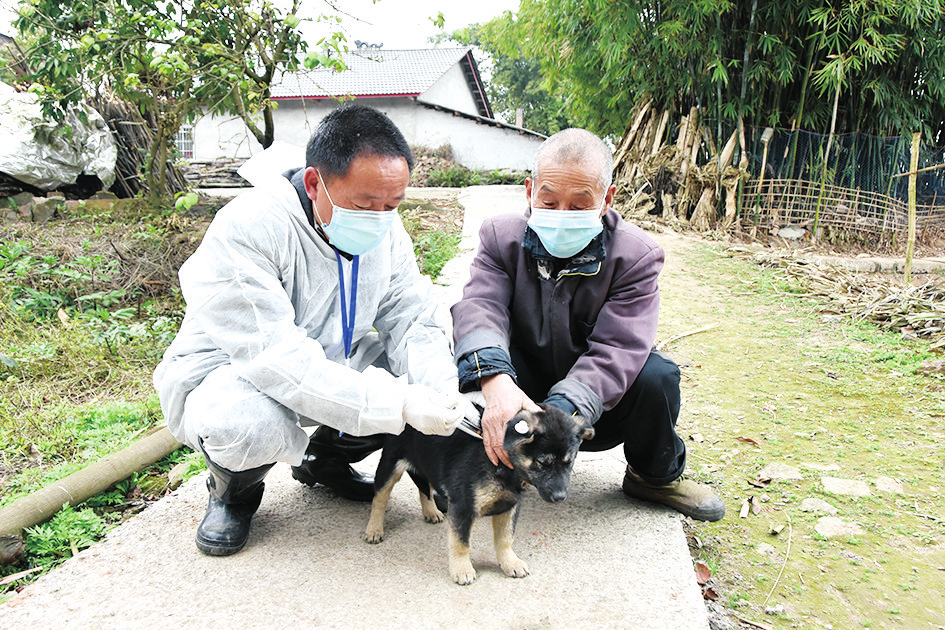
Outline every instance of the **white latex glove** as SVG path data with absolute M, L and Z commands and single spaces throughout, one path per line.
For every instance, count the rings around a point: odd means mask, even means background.
M 450 401 L 450 407 L 459 409 L 462 413 L 462 417 L 469 421 L 474 425 L 478 426 L 482 415 L 473 403 L 478 403 L 481 407 L 485 408 L 485 401 L 480 391 L 472 392 L 464 394 L 460 393 L 458 389 L 445 394 Z
M 403 417 L 404 421 L 420 432 L 428 435 L 432 434 L 444 436 L 452 434 L 458 424 L 464 419 L 464 408 L 459 404 L 459 400 L 451 400 L 451 396 L 441 394 L 426 386 L 419 384 L 408 384 L 404 398 Z

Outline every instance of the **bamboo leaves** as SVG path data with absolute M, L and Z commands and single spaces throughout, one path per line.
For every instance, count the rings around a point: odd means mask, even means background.
M 721 116 L 715 127 L 734 127 L 741 117 L 748 126 L 798 128 L 825 133 L 833 117 L 833 104 L 840 89 L 835 133 L 858 130 L 875 135 L 908 135 L 920 128 L 932 144 L 945 144 L 945 6 L 938 0 L 880 0 L 868 3 L 855 0 L 781 0 L 735 3 L 724 0 L 684 1 L 620 0 L 522 0 L 517 17 L 506 30 L 505 39 L 519 43 L 527 56 L 539 59 L 543 76 L 554 90 L 569 94 L 569 115 L 599 133 L 619 135 L 626 125 L 634 104 L 649 96 L 661 107 L 684 113 L 696 102 L 711 116 Z

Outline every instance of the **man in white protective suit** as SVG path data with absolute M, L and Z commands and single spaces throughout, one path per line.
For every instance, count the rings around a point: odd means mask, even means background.
M 262 499 L 264 477 L 276 461 L 291 464 L 293 477 L 308 485 L 325 485 L 349 500 L 371 501 L 374 481 L 350 466 L 381 447 L 384 434 L 398 434 L 408 424 L 426 434 L 448 435 L 473 408 L 458 392 L 457 375 L 445 329 L 436 321 L 430 281 L 419 273 L 411 241 L 395 211 L 404 198 L 414 156 L 402 134 L 384 113 L 358 104 L 341 107 L 324 118 L 307 144 L 304 167 L 254 179 L 254 187 L 227 204 L 215 217 L 198 249 L 179 270 L 180 284 L 187 306 L 181 329 L 153 375 L 170 431 L 178 440 L 202 452 L 210 472 L 208 510 L 196 533 L 197 548 L 210 555 L 233 555 L 247 543 L 252 518 Z M 311 435 L 301 427 L 319 426 Z

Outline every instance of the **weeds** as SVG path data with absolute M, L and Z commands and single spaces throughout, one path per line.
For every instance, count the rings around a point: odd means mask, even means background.
M 461 240 L 459 235 L 437 232 L 431 232 L 418 237 L 415 241 L 415 253 L 422 273 L 434 279 L 438 277 L 445 264 L 456 255 Z
M 60 563 L 67 558 L 90 546 L 99 540 L 109 528 L 104 519 L 89 508 L 74 509 L 66 504 L 49 522 L 26 529 L 27 534 L 25 544 L 26 550 L 35 565 L 49 566 Z
M 427 176 L 426 185 L 430 187 L 464 187 L 480 185 L 498 185 L 523 184 L 527 175 L 523 173 L 514 173 L 498 170 L 485 171 L 474 169 L 470 169 L 458 164 L 452 164 L 443 168 L 431 170 Z

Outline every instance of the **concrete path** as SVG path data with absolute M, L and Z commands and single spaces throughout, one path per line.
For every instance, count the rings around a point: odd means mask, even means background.
M 207 502 L 204 473 L 110 533 L 104 541 L 87 550 L 0 605 L 0 629 L 223 628 L 238 630 L 282 628 L 523 629 L 621 628 L 631 630 L 707 630 L 709 625 L 678 515 L 667 509 L 637 503 L 619 492 L 624 465 L 620 448 L 600 454 L 582 453 L 575 468 L 571 497 L 562 505 L 545 504 L 533 490 L 526 495 L 513 548 L 530 565 L 531 575 L 523 579 L 506 578 L 495 561 L 489 523 L 483 520 L 474 527 L 472 557 L 480 578 L 465 588 L 452 583 L 448 574 L 446 527 L 423 522 L 415 488 L 406 477 L 394 490 L 388 512 L 385 542 L 370 546 L 360 539 L 369 515 L 369 505 L 347 502 L 323 488 L 308 488 L 292 480 L 288 466 L 278 464 L 266 479 L 267 489 L 246 549 L 231 558 L 206 557 L 197 550 L 192 539 Z M 481 218 L 491 213 L 524 210 L 523 187 L 476 187 L 461 194 L 467 217 L 461 256 L 447 266 L 441 278 L 451 284 L 436 288 L 445 305 L 458 298 Z M 377 454 L 357 467 L 372 471 Z

